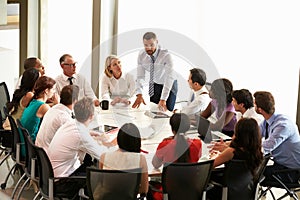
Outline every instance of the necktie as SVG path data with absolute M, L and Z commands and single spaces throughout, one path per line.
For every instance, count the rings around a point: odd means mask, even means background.
M 269 136 L 268 129 L 269 125 L 266 121 L 265 129 L 266 128 L 265 134 L 265 138 L 266 140 Z
M 155 59 L 153 55 L 149 56 L 151 57 L 150 72 L 149 88 L 149 95 L 151 98 L 154 94 L 154 65 Z
M 68 80 L 70 83 L 70 85 L 73 85 L 72 78 L 73 80 L 73 77 L 69 77 Z
M 195 94 L 193 93 L 192 92 L 191 99 L 190 101 L 193 102 L 195 98 Z
M 75 119 L 75 116 L 73 112 L 71 114 L 72 119 Z

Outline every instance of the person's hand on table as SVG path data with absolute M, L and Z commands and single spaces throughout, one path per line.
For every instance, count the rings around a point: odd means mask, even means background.
M 160 111 L 167 111 L 166 101 L 164 100 L 160 100 L 158 104 L 158 107 Z
M 132 104 L 132 108 L 139 108 L 139 106 L 143 103 L 145 106 L 146 104 L 142 96 L 142 94 L 138 94 L 136 99 L 133 105 Z
M 221 139 L 221 141 L 219 142 L 215 142 L 214 146 L 212 147 L 212 151 L 216 151 L 223 152 L 227 147 L 228 149 L 229 144 L 225 142 Z
M 114 138 L 114 139 L 110 141 L 106 140 L 104 140 L 103 139 L 102 144 L 107 147 L 112 147 L 117 145 L 117 138 Z
M 100 105 L 100 103 L 99 99 L 95 99 L 94 102 L 94 104 L 96 107 Z
M 221 153 L 220 152 L 215 150 L 211 150 L 209 154 L 209 159 L 215 159 L 217 157 L 219 157 L 217 156 Z
M 111 103 L 111 105 L 115 105 L 115 104 L 120 102 L 121 100 L 121 98 L 119 97 L 115 97 Z
M 91 130 L 89 131 L 91 132 L 89 132 L 92 137 L 100 137 L 101 135 L 101 133 L 97 131 Z M 102 132 L 102 134 L 103 134 L 103 133 Z
M 130 105 L 131 102 L 127 99 L 125 98 L 121 98 L 120 101 L 120 103 L 124 103 L 126 105 Z

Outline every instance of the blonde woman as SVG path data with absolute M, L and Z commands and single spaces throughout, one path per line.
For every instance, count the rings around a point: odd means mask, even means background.
M 111 55 L 106 58 L 104 75 L 101 82 L 101 95 L 102 99 L 110 100 L 111 99 L 112 100 L 111 104 L 114 105 L 117 103 L 123 103 L 127 105 L 130 104 L 129 97 L 130 99 L 133 95 L 135 91 L 135 82 L 133 77 L 131 74 L 122 72 L 122 68 L 120 59 L 115 55 Z

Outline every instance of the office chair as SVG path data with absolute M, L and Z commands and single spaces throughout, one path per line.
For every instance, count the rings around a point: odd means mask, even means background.
M 1 189 L 5 189 L 6 187 L 7 182 L 10 175 L 17 170 L 19 170 L 21 177 L 23 174 L 25 163 L 25 157 L 24 159 L 21 155 L 21 140 L 19 132 L 15 121 L 12 116 L 8 114 L 7 116 L 11 126 L 11 130 L 13 135 L 13 142 L 12 149 L 10 154 L 12 159 L 15 163 L 7 175 L 4 182 L 1 185 Z
M 33 145 L 37 158 L 38 169 L 39 185 L 39 191 L 34 198 L 35 200 L 40 194 L 43 198 L 47 199 L 52 200 L 55 198 L 59 198 L 60 199 L 67 198 L 72 199 L 75 197 L 70 194 L 64 192 L 60 192 L 57 186 L 57 180 L 70 179 L 75 179 L 78 181 L 85 181 L 86 177 L 54 177 L 54 173 L 51 162 L 50 161 L 48 156 L 44 150 L 44 149 L 35 145 Z
M 211 172 L 213 165 L 214 160 L 205 161 L 196 163 L 165 163 L 163 168 L 162 177 L 162 184 L 164 196 L 164 199 L 176 200 L 180 200 L 185 199 L 183 200 L 206 199 L 206 191 L 209 181 Z
M 126 170 L 110 170 L 100 169 L 89 167 L 87 169 L 87 186 L 88 194 L 91 200 L 112 200 L 116 199 L 129 200 L 138 199 L 137 197 L 141 181 L 141 168 L 132 169 Z
M 297 180 L 299 181 L 291 182 L 287 182 L 282 180 L 282 177 L 285 176 L 291 176 L 291 174 L 296 175 L 299 177 L 300 172 L 300 168 L 296 169 L 283 169 L 274 171 L 273 175 L 272 173 L 273 180 L 267 180 L 262 182 L 260 186 L 267 187 L 266 189 L 261 191 L 260 196 L 262 196 L 266 195 L 267 192 L 270 191 L 272 198 L 275 200 L 275 196 L 272 191 L 271 188 L 275 187 L 276 188 L 280 188 L 285 190 L 286 191 L 283 195 L 278 198 L 277 199 L 279 200 L 283 199 L 288 196 L 293 199 L 298 200 L 299 198 L 297 194 L 300 190 L 300 179 Z
M 0 157 L 4 152 L 6 155 L 0 162 L 0 166 L 10 155 L 9 151 L 11 151 L 12 142 L 11 131 L 5 130 L 1 127 L 3 127 L 3 124 L 6 119 L 7 115 L 6 104 L 10 101 L 10 97 L 7 86 L 5 82 L 1 82 L 0 85 L 0 121 L 1 119 L 0 128 L 0 148 L 1 152 L 0 153 Z
M 246 162 L 243 160 L 237 160 L 233 159 L 225 164 L 225 166 L 223 176 L 223 181 L 220 183 L 212 181 L 211 182 L 216 186 L 222 187 L 222 200 L 227 200 L 227 199 L 231 200 L 250 199 L 254 199 L 256 188 L 254 188 L 253 183 L 253 176 L 251 172 L 247 167 Z
M 0 112 L 1 116 L 0 114 L 1 120 L 1 128 L 6 118 L 6 115 L 4 111 L 4 107 L 6 107 L 6 103 L 10 101 L 10 97 L 7 86 L 5 82 L 1 82 L 0 85 Z
M 15 187 L 12 193 L 11 198 L 14 199 L 14 196 L 22 180 L 26 177 L 27 177 L 21 188 L 18 193 L 18 195 L 16 199 L 19 199 L 27 183 L 31 180 L 37 183 L 38 180 L 37 175 L 38 174 L 37 171 L 36 154 L 34 149 L 33 146 L 34 145 L 30 136 L 27 129 L 24 128 L 21 123 L 19 119 L 17 119 L 17 123 L 20 129 L 22 135 L 24 139 L 25 149 L 26 154 L 25 161 L 24 172 L 25 172 L 21 178 L 20 178 Z
M 264 173 L 266 167 L 271 157 L 271 154 L 266 154 L 268 155 L 265 155 L 262 162 L 258 168 L 256 172 L 256 174 L 254 178 L 254 182 L 255 194 L 254 198 L 255 200 L 259 199 L 263 196 L 262 193 L 263 192 L 260 185 L 265 178 Z
M 12 150 L 13 142 L 13 135 L 11 130 L 5 130 L 1 128 L 0 129 L 0 148 L 1 151 L 0 154 L 1 157 L 4 152 L 5 155 L 0 162 L 0 166 L 8 159 L 11 154 Z M 3 108 L 3 110 L 6 117 L 8 114 L 6 107 Z

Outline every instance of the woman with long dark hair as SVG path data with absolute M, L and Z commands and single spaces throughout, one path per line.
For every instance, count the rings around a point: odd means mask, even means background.
M 48 99 L 54 96 L 54 90 L 55 80 L 51 78 L 46 76 L 41 76 L 36 82 L 34 88 L 34 94 L 33 98 L 29 104 L 25 109 L 20 120 L 22 125 L 27 129 L 34 143 L 36 138 L 36 137 L 39 127 L 41 120 L 45 114 L 50 108 L 50 106 L 46 103 L 47 99 Z M 58 104 L 58 99 L 56 95 L 54 99 L 54 104 Z
M 111 169 L 122 170 L 138 168 L 142 168 L 141 184 L 139 192 L 141 194 L 146 194 L 148 191 L 148 169 L 146 159 L 144 155 L 140 154 L 141 150 L 141 138 L 139 130 L 135 124 L 131 123 L 125 123 L 120 129 L 117 136 L 117 141 L 119 148 L 115 151 L 102 154 L 100 158 L 99 167 L 101 169 Z
M 181 113 L 176 113 L 171 116 L 170 121 L 171 128 L 174 136 L 169 137 L 164 139 L 158 146 L 155 154 L 152 160 L 152 163 L 155 168 L 158 168 L 167 162 L 182 162 L 180 163 L 189 162 L 197 162 L 201 156 L 202 150 L 202 143 L 200 139 L 187 139 L 185 136 L 185 132 L 189 130 L 190 126 L 190 121 L 189 117 L 185 114 Z
M 214 167 L 218 166 L 225 163 L 230 160 L 235 159 L 245 160 L 249 169 L 252 173 L 254 175 L 257 168 L 260 164 L 263 159 L 263 156 L 261 142 L 261 136 L 259 127 L 255 119 L 251 118 L 243 118 L 238 121 L 235 127 L 235 131 L 231 142 L 228 148 L 225 149 L 220 155 L 216 157 L 214 163 Z
M 225 78 L 221 78 L 213 81 L 209 94 L 209 95 L 212 99 L 208 106 L 201 114 L 202 117 L 207 118 L 208 118 L 214 114 L 217 120 L 215 123 L 211 123 L 211 130 L 216 130 L 220 131 L 229 136 L 232 136 L 234 132 L 234 127 L 237 121 L 235 111 L 235 109 L 232 103 L 232 98 L 233 86 L 230 80 L 229 80 Z
M 11 102 L 8 102 L 6 106 L 8 111 L 12 116 L 15 120 L 20 119 L 22 115 L 24 110 L 32 99 L 34 95 L 33 90 L 36 80 L 39 78 L 40 74 L 38 70 L 34 68 L 30 68 L 25 71 L 24 72 L 22 76 L 20 88 L 15 90 L 13 97 Z M 10 124 L 8 120 L 8 118 L 3 125 L 3 129 L 10 130 Z

